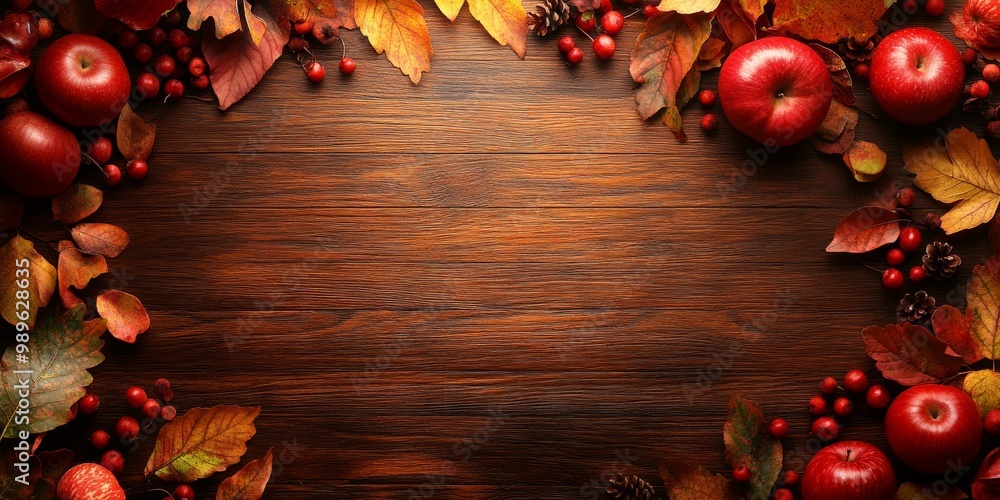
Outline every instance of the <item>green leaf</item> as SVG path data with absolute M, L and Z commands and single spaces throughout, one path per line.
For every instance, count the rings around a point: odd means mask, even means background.
M 772 487 L 781 473 L 783 456 L 781 443 L 771 435 L 760 407 L 753 401 L 734 395 L 731 399 L 728 406 L 729 417 L 724 428 L 725 453 L 727 463 L 734 468 L 741 465 L 750 468 L 751 478 L 745 485 L 745 491 L 749 499 L 767 499 Z
M 246 451 L 246 443 L 255 433 L 254 420 L 261 410 L 257 407 L 252 408 L 220 405 L 209 409 L 195 408 L 165 425 L 158 434 L 154 450 L 145 467 L 145 477 L 154 475 L 166 481 L 189 482 L 203 478 L 224 470 L 230 465 L 237 463 Z

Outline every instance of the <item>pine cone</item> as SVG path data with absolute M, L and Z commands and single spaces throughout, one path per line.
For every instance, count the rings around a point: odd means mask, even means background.
M 536 12 L 528 13 L 528 28 L 538 36 L 544 36 L 571 21 L 571 6 L 566 0 L 547 0 L 536 6 Z
M 948 243 L 936 241 L 926 246 L 925 254 L 922 259 L 922 265 L 927 275 L 938 280 L 944 280 L 953 276 L 956 272 L 961 263 L 961 258 L 957 255 L 953 253 L 953 247 Z
M 610 481 L 607 487 L 607 493 L 615 500 L 653 500 L 654 496 L 654 491 L 653 486 L 635 475 L 627 476 L 618 473 L 615 478 Z
M 881 39 L 880 35 L 875 35 L 865 41 L 859 41 L 853 38 L 848 41 L 839 44 L 839 48 L 844 57 L 848 61 L 852 61 L 861 62 L 870 61 L 875 48 Z
M 916 323 L 931 316 L 934 312 L 936 308 L 936 300 L 925 291 L 921 290 L 913 294 L 905 294 L 896 310 L 897 320 L 901 323 L 905 322 Z

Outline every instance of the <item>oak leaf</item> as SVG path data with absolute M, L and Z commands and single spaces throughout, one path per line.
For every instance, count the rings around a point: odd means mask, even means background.
M 900 215 L 895 211 L 876 206 L 866 206 L 856 210 L 846 217 L 837 228 L 833 239 L 825 250 L 829 252 L 864 253 L 894 242 L 898 239 L 900 231 Z
M 949 235 L 990 221 L 1000 205 L 1000 171 L 987 143 L 964 127 L 950 131 L 944 141 L 946 147 L 940 148 L 938 142 L 929 139 L 921 142 L 904 146 L 903 157 L 905 170 L 916 175 L 915 184 L 939 201 L 946 203 L 956 203 L 941 219 L 941 226 Z
M 100 337 L 105 330 L 104 320 L 83 321 L 84 308 L 81 304 L 59 316 L 51 309 L 41 315 L 37 326 L 32 330 L 27 346 L 27 359 L 19 358 L 16 346 L 9 346 L 3 355 L 3 383 L 0 389 L 0 422 L 4 423 L 0 437 L 9 438 L 24 430 L 32 434 L 49 431 L 70 421 L 71 417 L 70 407 L 86 393 L 85 388 L 94 380 L 87 370 L 101 363 L 105 359 L 100 350 L 104 344 Z M 25 385 L 30 391 L 29 406 L 30 422 L 24 423 L 15 421 L 15 412 L 21 399 L 18 393 Z M 29 371 L 32 373 L 15 373 L 15 371 Z
M 860 182 L 872 182 L 878 179 L 884 172 L 887 159 L 887 154 L 879 148 L 876 144 L 864 141 L 853 141 L 847 151 L 843 152 L 843 161 L 851 171 L 855 179 Z
M 220 40 L 213 37 L 202 37 L 202 47 L 205 58 L 212 70 L 211 85 L 219 101 L 219 108 L 224 111 L 247 95 L 258 83 L 281 54 L 284 46 L 289 38 L 287 27 L 283 30 L 264 6 L 259 2 L 252 7 L 252 13 L 264 22 L 267 27 L 259 44 L 255 43 L 250 36 L 241 32 L 234 33 Z
M 864 329 L 862 334 L 868 355 L 876 362 L 876 366 L 886 379 L 895 381 L 905 386 L 912 386 L 917 384 L 939 382 L 958 373 L 963 363 L 961 358 L 947 353 L 948 345 L 936 337 L 924 327 L 907 323 L 890 324 L 885 327 L 871 326 Z
M 122 109 L 118 120 L 116 138 L 119 150 L 127 160 L 146 160 L 151 153 L 155 140 L 156 125 L 145 122 L 140 116 L 133 112 L 130 105 L 126 105 Z M 213 67 L 213 79 L 215 74 Z
M 433 51 L 425 21 L 423 8 L 414 0 L 355 0 L 354 6 L 356 23 L 378 54 L 385 53 L 388 61 L 410 78 L 414 84 L 418 84 L 421 78 L 421 73 L 429 71 L 431 58 Z
M 970 335 L 979 346 L 979 350 L 984 357 L 993 360 L 1000 358 L 1000 256 L 994 255 L 985 264 L 975 266 L 972 277 L 969 282 L 966 291 L 967 308 L 966 315 L 968 322 Z
M 21 90 L 27 81 L 29 73 L 27 70 L 31 63 L 30 57 L 33 50 L 39 41 L 38 32 L 38 16 L 27 12 L 12 11 L 7 13 L 0 21 L 0 98 L 9 98 Z
M 37 318 L 39 308 L 47 306 L 56 288 L 56 269 L 41 255 L 36 250 L 32 242 L 16 234 L 0 250 L 0 280 L 4 285 L 0 287 L 0 312 L 5 320 L 14 325 L 22 321 L 33 329 Z M 22 292 L 19 299 L 18 292 L 27 291 L 28 299 L 24 300 Z
M 5 231 L 19 226 L 24 213 L 25 203 L 24 198 L 0 187 L 0 231 Z
M 527 29 L 526 12 L 520 0 L 468 0 L 470 14 L 479 21 L 491 36 L 502 46 L 509 45 L 518 57 L 524 59 L 526 52 Z
M 773 17 L 774 26 L 770 29 L 779 33 L 793 34 L 808 40 L 815 40 L 830 44 L 846 39 L 866 40 L 878 32 L 877 20 L 887 11 L 886 0 L 857 0 L 839 4 L 833 9 L 829 3 L 812 0 L 783 0 L 776 2 Z
M 971 335 L 967 315 L 954 307 L 946 304 L 937 308 L 932 316 L 932 325 L 935 335 L 947 344 L 954 352 L 962 357 L 965 364 L 969 365 L 983 359 L 983 355 L 977 342 Z
M 61 0 L 61 5 L 57 13 L 59 25 L 68 31 L 73 33 L 96 34 L 104 23 L 107 18 L 97 10 L 93 0 Z
M 149 329 L 150 319 L 146 310 L 138 298 L 128 293 L 117 290 L 110 290 L 97 297 L 96 304 L 98 314 L 107 321 L 108 331 L 116 338 L 125 342 L 134 343 L 138 335 Z
M 127 248 L 129 241 L 127 233 L 120 227 L 104 223 L 81 223 L 71 229 L 71 235 L 81 251 L 94 255 L 101 255 L 112 258 L 116 257 Z
M 831 80 L 833 85 L 833 98 L 838 101 L 848 106 L 852 106 L 856 104 L 857 99 L 853 91 L 853 81 L 845 63 L 841 56 L 832 50 L 820 44 L 812 43 L 808 45 L 824 62 L 831 76 Z
M 939 487 L 932 483 L 927 483 L 917 484 L 908 482 L 904 482 L 899 487 L 893 500 L 959 500 L 968 499 L 967 495 L 957 488 L 949 488 L 942 494 Z
M 745 466 L 751 471 L 751 478 L 744 486 L 749 498 L 766 498 L 781 473 L 783 456 L 781 442 L 771 435 L 768 425 L 759 406 L 751 400 L 734 395 L 728 405 L 728 418 L 724 427 L 725 454 L 727 463 L 732 467 Z
M 973 372 L 966 376 L 963 384 L 963 388 L 977 403 L 984 418 L 986 413 L 994 409 L 1000 409 L 1000 374 L 990 369 L 984 369 Z
M 93 278 L 108 272 L 108 268 L 105 257 L 101 255 L 86 255 L 74 248 L 69 248 L 60 252 L 58 263 L 58 289 L 64 306 L 68 309 L 78 303 L 79 299 L 73 300 L 75 296 L 66 293 L 70 287 L 83 290 Z
M 657 7 L 660 11 L 671 12 L 675 12 L 679 14 L 710 13 L 715 11 L 720 6 L 720 0 L 662 0 Z
M 121 21 L 134 30 L 145 30 L 153 28 L 163 14 L 172 10 L 181 0 L 152 0 L 134 1 L 112 0 L 96 0 L 96 7 L 99 12 L 108 17 Z
M 154 475 L 166 481 L 191 482 L 224 470 L 229 466 L 237 463 L 246 451 L 246 443 L 255 433 L 254 420 L 260 412 L 259 408 L 220 405 L 209 409 L 194 408 L 164 425 L 157 436 L 154 450 L 146 465 L 144 474 L 147 478 Z
M 718 474 L 713 474 L 701 467 L 694 467 L 678 460 L 666 459 L 659 464 L 659 472 L 665 485 L 667 497 L 672 500 L 703 500 L 707 499 L 720 500 L 738 500 L 744 498 L 733 482 Z
M 225 480 L 219 485 L 216 495 L 216 500 L 259 500 L 263 494 L 272 472 L 273 449 L 270 449 L 264 457 L 247 463 L 240 471 Z
M 103 191 L 90 185 L 76 183 L 70 186 L 52 199 L 52 209 L 55 220 L 70 224 L 78 222 L 96 212 L 103 202 Z
M 190 12 L 187 24 L 188 28 L 195 31 L 201 29 L 202 23 L 211 18 L 214 22 L 214 37 L 220 39 L 242 30 L 245 22 L 249 32 L 256 43 L 258 44 L 266 28 L 266 24 L 256 16 L 250 15 L 251 6 L 248 0 L 187 0 L 186 4 Z

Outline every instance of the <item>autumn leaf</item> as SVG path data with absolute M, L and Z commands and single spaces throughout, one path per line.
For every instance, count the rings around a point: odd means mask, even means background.
M 842 221 L 836 230 L 833 239 L 826 249 L 826 252 L 864 253 L 894 242 L 898 239 L 900 231 L 900 217 L 897 212 L 876 206 L 866 206 L 855 210 Z
M 772 30 L 779 33 L 793 34 L 809 40 L 815 40 L 830 44 L 835 43 L 842 39 L 866 40 L 878 32 L 877 21 L 887 9 L 886 0 L 859 0 L 839 4 L 833 9 L 828 3 L 811 0 L 783 0 L 775 3 Z
M 525 56 L 526 50 L 527 29 L 526 12 L 520 0 L 468 0 L 470 14 L 479 21 L 491 36 L 502 46 L 508 45 L 522 60 Z
M 129 241 L 127 233 L 119 227 L 104 223 L 82 223 L 71 229 L 71 235 L 81 250 L 85 253 L 115 258 L 128 247 Z
M 1 443 L 0 454 L 0 499 L 15 499 L 19 500 L 32 498 L 33 493 L 42 475 L 42 470 L 37 464 L 33 456 L 29 462 L 29 468 L 27 475 L 14 467 L 15 462 L 19 462 L 13 441 L 6 441 Z M 18 481 L 18 477 L 25 481 Z
M 289 38 L 287 30 L 282 30 L 267 9 L 259 2 L 253 6 L 252 13 L 265 22 L 267 28 L 259 44 L 255 44 L 251 38 L 242 33 L 234 33 L 220 40 L 210 37 L 203 37 L 202 44 L 203 52 L 212 71 L 211 83 L 214 91 L 219 100 L 219 108 L 224 111 L 240 100 L 256 86 L 280 55 Z
M 52 209 L 55 220 L 70 224 L 75 223 L 95 213 L 103 202 L 103 191 L 90 185 L 76 183 L 72 185 L 53 198 L 52 203 Z
M 66 297 L 63 301 L 65 307 L 70 308 L 78 302 L 67 303 L 67 298 L 72 297 L 63 294 L 71 287 L 82 290 L 89 284 L 90 280 L 107 272 L 108 268 L 105 257 L 101 255 L 85 255 L 73 247 L 60 252 L 58 263 L 58 286 L 60 297 Z
M 107 18 L 97 10 L 93 0 L 61 0 L 61 5 L 57 13 L 59 25 L 64 29 L 72 33 L 79 33 L 95 35 L 104 23 Z
M 864 329 L 862 334 L 868 355 L 876 362 L 876 366 L 886 379 L 895 381 L 906 387 L 924 383 L 939 382 L 958 373 L 963 364 L 961 358 L 947 354 L 948 345 L 936 337 L 924 327 L 907 323 L 890 324 L 885 327 L 873 326 Z
M 186 27 L 194 31 L 200 30 L 203 23 L 209 19 L 213 19 L 215 29 L 214 34 L 216 39 L 221 39 L 231 34 L 241 31 L 245 22 L 252 39 L 256 33 L 255 43 L 259 43 L 261 37 L 266 29 L 266 24 L 255 16 L 246 14 L 251 12 L 251 4 L 246 0 L 187 0 L 187 6 L 190 12 Z M 242 1 L 242 8 L 239 6 Z
M 72 466 L 75 455 L 70 449 L 60 449 L 52 451 L 42 451 L 37 454 L 38 461 L 40 462 L 40 477 L 34 482 L 35 486 L 31 500 L 47 500 L 55 498 L 56 490 L 59 481 L 65 472 Z M 6 498 L 1 495 L 0 498 Z
M 5 231 L 19 226 L 24 213 L 25 203 L 24 198 L 5 189 L 0 188 L 0 231 Z
M 145 467 L 146 478 L 154 475 L 166 481 L 191 482 L 224 470 L 229 466 L 238 462 L 246 450 L 246 443 L 256 432 L 253 422 L 261 409 L 221 405 L 209 409 L 193 408 L 184 415 L 176 418 L 163 426 L 157 437 L 154 450 Z
M 983 355 L 980 351 L 980 346 L 971 335 L 966 314 L 949 305 L 942 305 L 936 309 L 932 317 L 932 325 L 935 335 L 944 342 L 957 354 L 962 356 L 964 363 L 968 365 L 983 359 Z
M 147 30 L 153 28 L 163 14 L 173 9 L 180 0 L 154 0 L 134 1 L 112 0 L 96 0 L 96 7 L 99 12 L 108 17 L 121 21 L 134 30 Z
M 833 100 L 827 115 L 812 140 L 813 147 L 824 154 L 843 154 L 849 149 L 855 138 L 855 130 L 859 118 L 857 110 L 846 106 L 837 100 Z
M 1000 173 L 986 141 L 978 138 L 974 133 L 963 127 L 949 132 L 945 139 L 946 150 L 937 146 L 934 140 L 928 139 L 919 143 L 903 146 L 904 169 L 916 175 L 915 184 L 939 201 L 946 203 L 957 203 L 941 219 L 941 226 L 949 235 L 991 221 L 1000 203 Z
M 765 7 L 769 0 L 739 0 L 738 2 L 743 11 L 754 24 L 760 16 L 763 15 Z
M 976 401 L 979 406 L 981 413 L 985 417 L 986 413 L 994 409 L 1000 409 L 1000 374 L 990 369 L 984 369 L 973 372 L 966 376 L 963 385 L 964 390 Z
M 735 0 L 726 0 L 721 2 L 715 14 L 719 24 L 732 44 L 731 51 L 744 44 L 748 43 L 756 39 L 756 31 L 752 22 L 739 11 L 737 6 L 734 5 Z
M 743 496 L 733 482 L 718 474 L 713 474 L 701 467 L 694 467 L 678 460 L 667 459 L 661 462 L 659 466 L 659 471 L 666 488 L 667 497 L 672 500 L 703 500 L 707 499 L 720 500 L 741 500 Z
M 843 160 L 850 170 L 857 181 L 864 182 L 872 182 L 878 179 L 884 172 L 887 159 L 887 155 L 876 144 L 864 141 L 853 141 L 849 148 L 843 155 Z
M 662 0 L 657 7 L 660 11 L 671 12 L 675 12 L 679 14 L 710 13 L 714 11 L 720 6 L 720 0 Z
M 14 325 L 20 322 L 26 323 L 29 328 L 34 328 L 39 308 L 44 307 L 48 304 L 56 288 L 56 269 L 41 255 L 36 250 L 32 242 L 16 234 L 0 250 L 0 282 L 5 283 L 0 288 L 0 312 L 5 320 Z M 23 291 L 27 291 L 27 300 L 24 299 Z
M 0 98 L 9 98 L 21 90 L 27 80 L 31 52 L 39 41 L 38 32 L 38 16 L 25 12 L 15 12 L 7 13 L 0 21 Z
M 766 498 L 781 473 L 783 456 L 781 443 L 771 435 L 759 406 L 751 400 L 734 395 L 728 405 L 728 419 L 724 427 L 724 435 L 726 462 L 732 467 L 745 466 L 751 471 L 751 479 L 744 485 L 749 498 Z
M 122 108 L 117 127 L 117 142 L 119 150 L 127 160 L 146 160 L 150 154 L 154 145 L 156 128 L 155 124 L 147 123 L 138 115 L 133 112 L 129 104 Z M 215 70 L 213 66 L 213 79 L 215 76 Z
M 941 488 L 932 483 L 917 484 L 908 482 L 904 482 L 899 487 L 893 500 L 961 500 L 969 498 L 962 491 L 957 488 L 946 488 L 944 492 L 940 492 Z
M 720 67 L 722 64 L 722 59 L 726 54 L 725 48 L 726 44 L 725 40 L 711 35 L 708 40 L 703 44 L 699 52 L 697 60 L 694 65 L 694 69 L 702 71 L 706 71 Z
M 85 389 L 93 380 L 88 370 L 105 360 L 100 351 L 104 344 L 100 337 L 105 330 L 104 320 L 83 321 L 84 308 L 81 304 L 60 316 L 50 309 L 41 315 L 37 326 L 32 330 L 27 346 L 28 353 L 27 361 L 20 359 L 15 345 L 8 347 L 2 358 L 4 383 L 0 389 L 0 419 L 3 423 L 3 432 L 0 437 L 7 438 L 14 437 L 21 429 L 33 434 L 51 430 L 70 421 L 70 407 L 86 393 Z M 26 388 L 30 390 L 29 407 L 30 421 L 26 423 L 15 422 L 15 412 L 21 399 L 17 392 Z
M 137 297 L 118 290 L 111 290 L 97 297 L 96 306 L 99 315 L 107 321 L 108 331 L 116 338 L 125 342 L 134 343 L 138 335 L 146 331 L 150 325 L 150 319 L 146 310 Z
M 430 59 L 433 51 L 424 18 L 423 8 L 414 0 L 354 0 L 355 20 L 362 33 L 366 36 L 377 53 L 385 53 L 389 62 L 409 76 L 414 85 L 420 82 L 421 73 L 430 70 Z
M 450 21 L 454 22 L 461 10 L 466 0 L 434 0 L 439 9 Z
M 970 334 L 977 344 L 982 355 L 988 359 L 995 360 L 1000 356 L 1000 256 L 993 256 L 983 265 L 975 266 L 972 277 L 968 284 L 966 291 L 966 297 L 968 305 L 966 313 Z
M 269 11 L 277 24 L 284 29 L 286 22 L 294 23 L 301 21 L 315 21 L 322 18 L 331 19 L 336 19 L 342 11 L 350 11 L 349 2 L 344 2 L 332 0 L 271 0 Z
M 699 90 L 702 72 L 697 69 L 691 69 L 682 81 L 677 92 L 676 105 L 668 106 L 664 109 L 661 118 L 664 124 L 670 128 L 674 133 L 676 139 L 681 142 L 687 141 L 687 136 L 683 129 L 681 109 L 686 104 L 696 95 Z
M 852 106 L 856 104 L 857 99 L 853 91 L 853 82 L 845 62 L 840 55 L 823 45 L 813 43 L 808 46 L 822 58 L 830 73 L 833 86 L 833 98 L 838 101 L 848 106 Z
M 270 449 L 263 458 L 249 462 L 238 472 L 225 480 L 219 485 L 216 495 L 216 500 L 259 500 L 264 492 L 272 471 L 273 449 Z

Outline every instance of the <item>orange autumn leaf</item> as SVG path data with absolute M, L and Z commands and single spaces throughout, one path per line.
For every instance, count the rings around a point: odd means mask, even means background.
M 157 436 L 154 450 L 146 465 L 144 473 L 147 478 L 154 475 L 166 481 L 189 482 L 209 476 L 238 462 L 246 451 L 246 443 L 256 432 L 254 421 L 261 408 L 220 405 L 209 409 L 194 408 L 164 425 Z
M 380 54 L 384 52 L 389 62 L 398 68 L 416 84 L 420 82 L 421 74 L 430 70 L 430 59 L 433 51 L 425 21 L 423 8 L 414 0 L 356 0 L 354 5 L 355 11 L 355 20 L 362 33 L 368 38 L 373 48 Z
M 138 335 L 146 331 L 150 325 L 150 319 L 146 310 L 137 297 L 118 290 L 112 290 L 99 295 L 96 302 L 98 314 L 107 321 L 108 331 L 116 338 L 125 342 L 134 343 Z
M 784 0 L 776 2 L 773 16 L 774 24 L 771 30 L 780 33 L 794 34 L 806 39 L 831 44 L 843 39 L 866 40 L 878 32 L 877 20 L 886 12 L 888 6 L 884 0 L 857 0 L 833 6 L 827 2 L 819 2 L 815 0 Z
M 716 19 L 728 38 L 732 43 L 731 50 L 734 50 L 740 46 L 756 39 L 757 35 L 753 22 L 751 21 L 734 6 L 732 1 L 727 1 L 721 3 L 719 7 L 716 11 Z
M 238 472 L 225 480 L 219 485 L 216 495 L 216 500 L 259 500 L 263 494 L 272 472 L 273 448 L 269 450 L 263 458 L 249 462 Z
M 138 115 L 133 112 L 130 105 L 126 105 L 122 109 L 118 122 L 116 134 L 118 149 L 127 160 L 145 160 L 151 153 L 154 144 L 156 128 L 155 124 L 147 123 Z
M 70 224 L 75 223 L 95 213 L 103 202 L 103 191 L 90 185 L 82 184 L 73 184 L 52 199 L 52 209 L 55 220 Z
M 520 0 L 468 0 L 469 10 L 472 16 L 479 21 L 486 30 L 500 45 L 505 46 L 509 45 L 514 52 L 521 58 L 525 58 L 527 33 L 528 32 L 526 12 Z
M 887 154 L 879 148 L 876 144 L 864 141 L 854 141 L 842 155 L 843 161 L 851 171 L 855 179 L 860 182 L 872 182 L 878 179 L 884 172 L 887 159 Z
M 659 466 L 659 471 L 666 488 L 667 497 L 672 500 L 703 500 L 707 499 L 720 500 L 735 500 L 744 498 L 734 483 L 718 474 L 714 474 L 701 467 L 694 467 L 678 460 L 669 459 L 661 462 Z
M 33 243 L 16 233 L 0 250 L 0 279 L 4 285 L 0 287 L 0 313 L 4 319 L 13 325 L 22 322 L 33 328 L 38 315 L 38 310 L 48 304 L 56 288 L 56 269 L 40 254 L 36 251 Z M 27 300 L 23 297 L 27 291 Z
M 995 214 L 1000 203 L 1000 170 L 987 142 L 979 138 L 965 127 L 951 130 L 945 138 L 945 148 L 939 148 L 940 141 L 928 139 L 918 143 L 905 145 L 903 152 L 904 168 L 916 176 L 914 183 L 940 202 L 956 204 L 941 219 L 941 227 L 948 235 L 989 222 Z
M 201 29 L 202 23 L 210 19 L 214 20 L 215 38 L 220 39 L 243 29 L 244 22 L 257 44 L 266 29 L 266 24 L 256 16 L 250 15 L 252 5 L 246 0 L 188 0 L 186 4 L 190 12 L 187 24 L 188 28 L 194 31 Z
M 71 229 L 71 235 L 81 251 L 89 254 L 100 255 L 113 258 L 118 256 L 128 246 L 129 238 L 126 232 L 119 227 L 104 223 L 82 223 Z
M 966 313 L 950 305 L 945 304 L 937 308 L 932 316 L 932 325 L 935 335 L 949 346 L 953 352 L 961 356 L 968 366 L 984 358 L 978 342 L 972 337 Z
M 739 0 L 739 5 L 754 24 L 760 16 L 763 15 L 765 7 L 769 0 Z
M 80 301 L 72 293 L 68 293 L 70 286 L 82 291 L 93 278 L 108 272 L 108 267 L 105 257 L 101 255 L 86 255 L 74 248 L 69 248 L 60 252 L 57 269 L 58 275 L 58 289 L 65 307 L 70 308 Z
M 710 13 L 720 6 L 720 0 L 662 0 L 657 7 L 660 11 L 671 12 L 675 12 L 679 14 Z
M 937 383 L 958 373 L 963 363 L 962 358 L 948 353 L 948 345 L 936 337 L 924 327 L 907 323 L 888 325 L 884 327 L 872 326 L 865 328 L 862 334 L 868 355 L 876 362 L 876 366 L 885 378 L 895 381 L 905 386 L 910 386 L 927 383 Z

